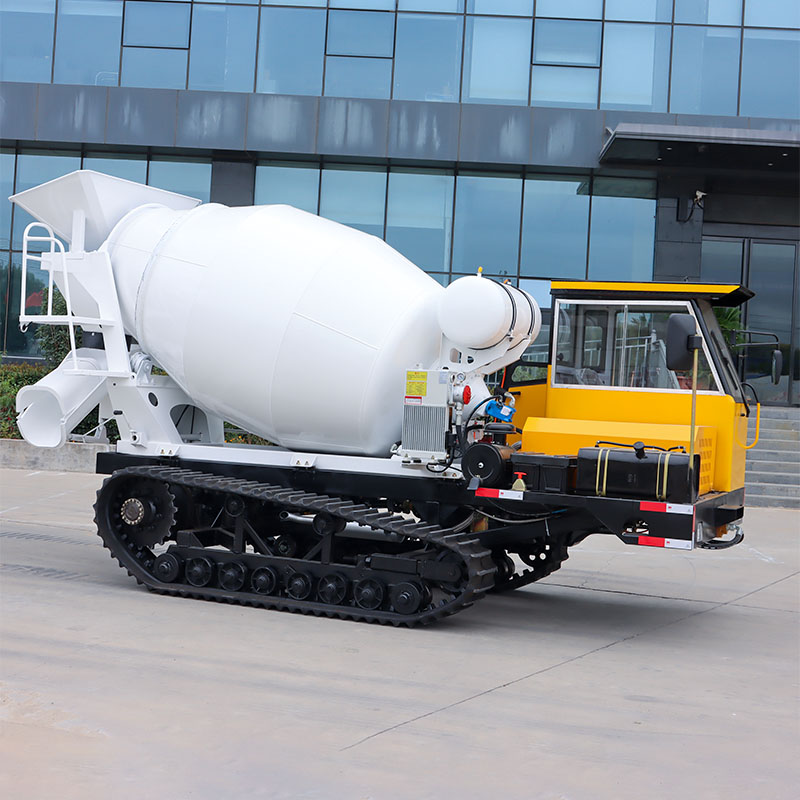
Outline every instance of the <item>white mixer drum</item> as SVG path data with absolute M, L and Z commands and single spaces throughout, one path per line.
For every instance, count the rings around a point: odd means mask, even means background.
M 444 288 L 378 238 L 287 206 L 227 207 L 209 203 L 188 211 L 152 205 L 133 210 L 116 225 L 105 245 L 111 257 L 126 329 L 200 406 L 244 428 L 291 449 L 384 456 L 400 437 L 405 371 L 418 364 L 428 365 L 437 358 L 441 334 L 437 324 L 437 307 Z

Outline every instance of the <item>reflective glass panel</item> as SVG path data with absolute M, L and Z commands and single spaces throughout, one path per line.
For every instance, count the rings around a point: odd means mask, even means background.
M 672 78 L 671 83 L 670 110 L 676 113 L 722 115 L 735 115 L 737 108 L 738 74 L 740 43 L 740 30 L 730 28 L 683 26 L 675 26 L 673 36 Z
M 742 240 L 734 241 L 704 239 L 702 243 L 701 258 L 701 278 L 703 282 L 724 283 L 740 283 L 742 279 L 742 260 L 743 244 Z
M 800 84 L 796 76 L 800 75 L 800 33 L 793 31 L 746 30 L 744 34 L 742 57 L 741 95 L 739 114 L 743 116 L 754 116 L 788 118 L 800 118 Z
M 532 66 L 531 105 L 589 108 L 597 108 L 599 70 L 572 67 Z
M 392 60 L 380 58 L 348 57 L 330 56 L 326 59 L 325 96 L 389 99 L 390 95 Z
M 19 154 L 17 160 L 16 193 L 29 189 L 81 168 L 79 154 L 54 151 L 45 154 L 25 152 Z M 17 205 L 14 214 L 12 245 L 13 249 L 21 249 L 24 228 L 35 219 Z
M 692 23 L 716 25 L 740 25 L 742 18 L 742 0 L 675 0 L 674 14 L 676 23 Z
M 83 168 L 141 183 L 146 183 L 147 173 L 147 159 L 143 156 L 120 157 L 112 154 L 108 155 L 99 154 L 87 154 L 83 160 Z
M 518 104 L 527 104 L 531 45 L 531 20 L 488 17 L 467 17 L 462 100 L 466 102 L 500 102 Z
M 373 169 L 341 167 L 323 169 L 321 178 L 320 215 L 382 238 L 383 233 L 386 181 L 386 171 L 382 169 Z
M 467 12 L 476 14 L 497 15 L 526 16 L 532 16 L 533 12 L 533 0 L 467 0 Z
M 142 2 L 135 0 L 130 0 L 126 3 L 124 35 L 124 44 L 151 47 L 188 47 L 191 3 L 155 2 Z
M 199 199 L 204 202 L 209 202 L 211 179 L 211 163 L 202 161 L 186 161 L 175 158 L 163 158 L 150 161 L 148 184 L 156 187 Z
M 589 212 L 588 178 L 549 176 L 538 176 L 524 180 L 522 244 L 520 275 L 559 278 L 585 278 L 586 264 Z
M 256 165 L 254 204 L 286 204 L 316 214 L 318 205 L 320 170 L 317 165 L 290 164 L 277 162 Z
M 395 6 L 395 0 L 330 0 L 329 4 L 331 8 L 359 9 L 372 10 L 394 10 Z
M 779 338 L 784 359 L 783 373 L 779 385 L 773 385 L 770 379 L 772 346 L 749 349 L 745 363 L 745 376 L 755 387 L 761 402 L 784 403 L 788 402 L 790 354 L 789 347 L 792 340 L 792 286 L 795 272 L 796 244 L 785 243 L 752 242 L 750 248 L 748 285 L 756 294 L 746 305 L 747 328 L 775 333 Z M 756 341 L 765 341 L 765 337 L 756 337 Z
M 322 10 L 307 9 L 264 8 L 261 12 L 261 24 L 258 59 L 257 91 L 267 93 L 317 95 L 322 93 L 322 78 L 325 41 L 326 11 Z
M 258 5 L 259 0 L 193 0 L 197 3 L 215 3 L 226 2 L 238 4 L 247 4 Z M 309 0 L 298 4 L 303 5 L 316 5 L 321 2 L 324 6 L 324 0 Z M 296 3 L 288 2 L 284 2 L 281 0 L 280 5 L 293 5 Z M 264 0 L 264 4 L 270 4 L 268 0 Z
M 327 0 L 261 0 L 262 5 L 298 6 L 327 7 Z M 232 2 L 238 2 L 238 0 L 232 0 Z M 205 3 L 207 0 L 203 0 Z
M 427 100 L 456 102 L 458 98 L 459 78 L 461 66 L 461 54 L 463 18 L 459 16 L 424 14 L 398 14 L 394 74 L 394 98 L 408 100 Z
M 200 5 L 195 7 L 192 17 L 192 31 L 188 89 L 248 92 L 252 91 L 254 83 L 256 41 L 258 9 L 236 6 Z
M 610 280 L 651 280 L 653 266 L 656 200 L 655 202 L 655 182 L 647 180 L 604 178 L 596 178 L 593 183 L 589 252 L 589 279 Z
M 0 352 L 6 352 L 5 338 L 6 336 L 6 300 L 8 292 L 10 273 L 10 254 L 7 252 L 0 251 Z
M 345 11 L 330 11 L 328 23 L 327 54 L 332 55 L 393 57 L 394 14 Z
M 550 17 L 588 19 L 601 19 L 603 10 L 603 0 L 536 0 L 536 17 Z
M 25 334 L 19 328 L 20 297 L 22 266 L 22 257 L 20 253 L 12 253 L 11 261 L 10 288 L 8 302 L 8 310 L 5 347 L 9 355 L 18 356 L 41 357 L 41 352 L 34 335 L 37 325 L 30 326 Z M 47 288 L 49 280 L 49 274 L 39 268 L 38 262 L 30 262 L 27 275 L 25 310 L 30 314 L 41 313 L 43 290 Z
M 749 0 L 745 6 L 745 19 L 743 23 L 747 26 L 783 28 L 791 27 L 800 29 L 800 4 L 795 0 Z
M 446 272 L 449 266 L 453 207 L 453 175 L 445 172 L 428 172 L 424 173 L 401 170 L 392 170 L 389 175 L 386 232 L 386 241 L 419 267 L 430 271 Z
M 398 0 L 398 10 L 403 11 L 420 11 L 443 12 L 449 12 L 456 13 L 464 10 L 464 0 Z
M 12 150 L 2 150 L 0 154 L 0 249 L 8 248 L 10 244 L 10 237 L 12 205 L 7 198 L 14 193 L 13 187 L 15 164 L 15 156 Z M 5 294 L 0 293 L 0 307 L 3 307 Z M 2 337 L 2 327 L 0 327 L 0 337 Z
M 4 0 L 0 4 L 0 80 L 7 81 L 48 83 L 51 77 L 55 0 L 25 0 L 25 2 L 12 2 Z
M 178 89 L 185 89 L 188 51 L 175 49 L 143 48 L 126 48 L 123 48 L 121 86 Z
M 610 20 L 636 21 L 649 22 L 670 22 L 672 18 L 672 0 L 606 0 L 605 11 L 605 19 Z
M 101 85 L 117 86 L 119 74 L 119 53 L 123 6 L 121 0 L 63 0 L 59 3 L 56 41 L 54 77 L 54 83 Z
M 536 24 L 534 31 L 534 46 L 533 55 L 535 63 L 541 63 L 596 66 L 600 63 L 601 23 L 553 20 L 542 20 Z
M 670 44 L 670 26 L 607 23 L 605 27 L 601 87 L 601 107 L 637 110 L 666 111 Z
M 460 175 L 457 179 L 452 272 L 473 273 L 481 266 L 486 274 L 516 277 L 520 226 L 520 207 L 522 191 L 522 179 L 515 177 L 476 175 Z

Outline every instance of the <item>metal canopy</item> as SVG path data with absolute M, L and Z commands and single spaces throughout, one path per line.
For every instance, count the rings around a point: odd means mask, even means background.
M 800 134 L 790 131 L 778 130 L 774 131 L 730 128 L 718 128 L 672 125 L 652 125 L 620 123 L 610 134 L 600 152 L 599 161 L 604 164 L 644 165 L 669 168 L 696 168 L 705 171 L 714 170 L 771 172 L 782 177 L 797 174 L 800 163 Z
M 740 284 L 607 281 L 606 281 L 551 281 L 551 296 L 560 298 L 611 299 L 619 298 L 652 300 L 705 298 L 714 306 L 734 307 L 742 304 L 755 295 L 751 290 Z

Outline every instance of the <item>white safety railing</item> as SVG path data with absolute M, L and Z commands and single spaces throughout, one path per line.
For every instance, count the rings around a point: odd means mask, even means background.
M 27 225 L 23 234 L 23 245 L 19 324 L 20 329 L 24 334 L 31 322 L 54 325 L 67 324 L 74 368 L 78 369 L 75 325 L 81 322 L 73 316 L 69 281 L 67 276 L 66 255 L 63 243 L 56 237 L 51 227 L 41 222 L 32 222 Z M 49 264 L 47 313 L 31 314 L 26 313 L 28 271 L 30 262 L 38 262 L 42 268 Z M 55 272 L 59 267 L 63 276 L 63 294 L 66 304 L 66 315 L 53 314 Z M 30 242 L 41 242 L 49 245 L 49 250 L 32 253 L 29 248 Z M 35 235 L 30 232 L 36 228 L 43 228 L 48 235 Z

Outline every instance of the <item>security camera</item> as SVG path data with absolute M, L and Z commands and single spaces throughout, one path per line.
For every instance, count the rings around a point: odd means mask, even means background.
M 700 203 L 707 194 L 707 193 L 700 190 L 696 190 L 695 195 L 694 202 L 696 203 Z

